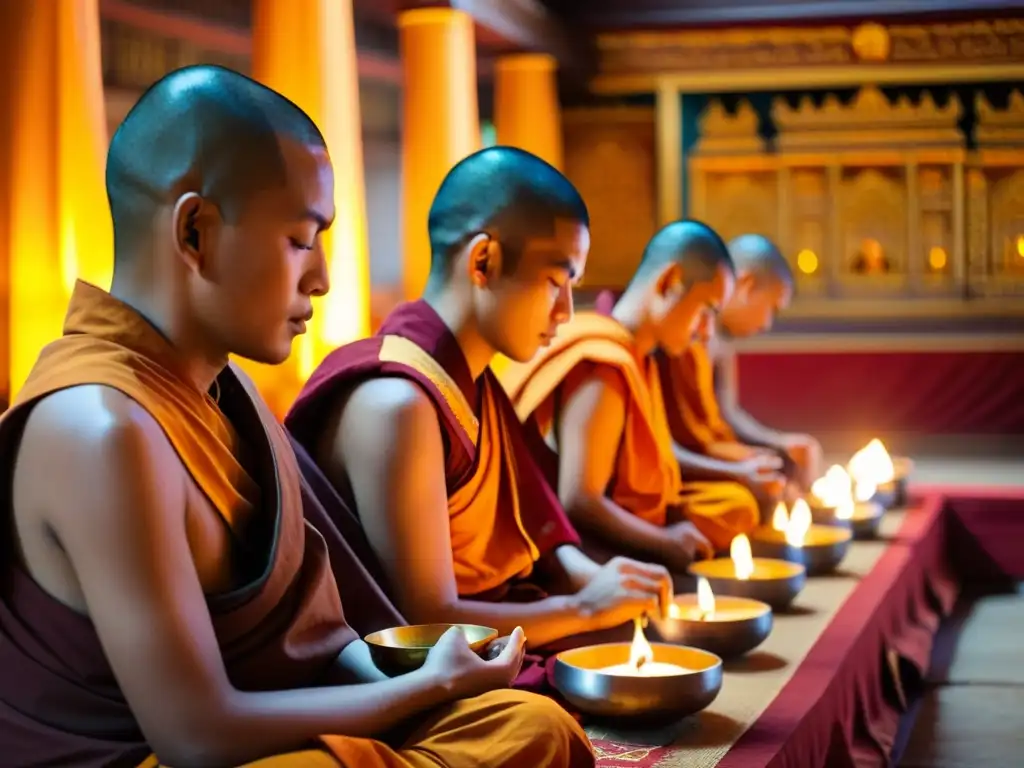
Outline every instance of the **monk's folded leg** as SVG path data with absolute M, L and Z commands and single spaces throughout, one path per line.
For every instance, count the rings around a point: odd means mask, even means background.
M 748 488 L 739 483 L 726 481 L 704 482 L 686 482 L 680 501 L 682 514 L 707 537 L 717 551 L 727 551 L 733 538 L 740 533 L 748 533 L 758 525 L 760 517 L 760 504 Z
M 499 690 L 442 707 L 393 745 L 374 739 L 333 736 L 320 737 L 325 749 L 312 749 L 276 756 L 248 764 L 243 768 L 441 768 L 478 768 L 485 765 L 489 768 L 594 768 L 595 758 L 589 740 L 576 721 L 551 699 L 517 690 Z

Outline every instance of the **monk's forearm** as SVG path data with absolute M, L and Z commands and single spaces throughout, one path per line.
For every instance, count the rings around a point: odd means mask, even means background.
M 476 624 L 494 628 L 503 636 L 509 634 L 517 625 L 523 628 L 529 648 L 539 648 L 556 640 L 593 629 L 594 620 L 584 614 L 575 595 L 558 595 L 535 601 L 522 603 L 506 602 L 492 602 L 461 599 L 444 611 L 443 620 L 447 622 Z
M 196 764 L 238 765 L 261 758 L 301 748 L 319 735 L 340 735 L 358 737 L 371 737 L 384 733 L 409 718 L 451 700 L 453 695 L 440 680 L 422 669 L 401 677 L 368 684 L 265 692 L 231 691 L 217 723 L 211 723 L 211 740 L 197 757 Z
M 730 462 L 699 454 L 688 450 L 676 444 L 674 450 L 684 480 L 736 480 L 740 478 L 742 473 L 738 472 L 738 465 L 734 462 Z
M 627 511 L 606 496 L 578 498 L 566 505 L 569 516 L 578 529 L 589 532 L 629 552 L 660 557 L 663 553 L 668 541 L 664 529 L 648 522 Z
M 782 448 L 785 438 L 785 434 L 772 429 L 764 425 L 737 406 L 723 411 L 723 417 L 736 434 L 737 439 L 741 442 L 753 445 L 758 445 L 776 448 Z
M 384 681 L 389 679 L 387 675 L 377 668 L 370 655 L 369 648 L 366 643 L 359 639 L 348 644 L 343 650 L 336 663 L 347 676 L 346 681 L 357 683 L 367 683 Z

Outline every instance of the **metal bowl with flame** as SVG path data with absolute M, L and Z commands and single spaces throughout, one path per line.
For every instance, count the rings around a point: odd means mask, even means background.
M 650 621 L 658 639 L 671 643 L 691 646 L 709 651 L 725 659 L 741 656 L 759 646 L 770 634 L 773 624 L 772 608 L 764 602 L 741 597 L 715 596 L 707 579 L 699 578 L 697 593 L 676 595 L 667 618 L 651 617 Z
M 804 499 L 797 499 L 790 514 L 782 502 L 776 507 L 771 526 L 758 528 L 751 535 L 751 545 L 753 553 L 760 557 L 781 559 L 802 564 L 809 576 L 820 575 L 835 570 L 847 554 L 853 533 L 848 528 L 829 525 L 813 525 L 810 507 Z
M 854 482 L 845 469 L 838 465 L 832 465 L 824 476 L 813 483 L 807 502 L 811 510 L 813 523 L 820 525 L 832 525 L 850 529 L 855 539 L 869 539 L 875 537 L 885 510 L 884 506 L 876 501 L 876 486 L 871 482 Z
M 729 559 L 724 557 L 692 563 L 688 570 L 691 575 L 706 580 L 716 596 L 741 597 L 765 603 L 775 610 L 783 610 L 788 607 L 803 588 L 806 581 L 806 570 L 803 565 L 781 559 L 753 558 L 750 541 L 746 535 L 741 534 L 735 537 L 731 543 Z
M 404 674 L 423 666 L 429 652 L 444 633 L 454 626 L 459 626 L 463 631 L 472 650 L 480 655 L 498 636 L 498 630 L 477 625 L 461 624 L 426 624 L 391 628 L 369 634 L 364 639 L 368 646 L 371 658 L 376 666 L 383 672 L 392 677 Z
M 904 457 L 893 458 L 888 452 L 881 440 L 875 438 L 852 456 L 848 464 L 849 475 L 858 483 L 869 483 L 877 487 L 873 499 L 884 507 L 889 508 L 906 506 L 908 502 L 908 480 L 915 464 L 911 459 Z
M 596 717 L 643 718 L 645 722 L 661 718 L 679 719 L 705 709 L 717 696 L 722 686 L 722 660 L 717 655 L 696 648 L 658 643 L 648 644 L 638 621 L 633 642 L 595 645 L 562 652 L 555 657 L 554 686 L 579 711 Z

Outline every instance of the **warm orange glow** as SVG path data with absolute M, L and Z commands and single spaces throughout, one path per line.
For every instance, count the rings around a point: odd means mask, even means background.
M 406 299 L 419 298 L 428 278 L 431 257 L 427 228 L 428 212 L 434 196 L 445 175 L 459 161 L 481 147 L 477 97 L 476 57 L 473 20 L 467 13 L 449 8 L 422 8 L 401 12 L 398 18 L 403 75 L 402 163 L 403 209 L 403 292 Z
M 940 271 L 944 269 L 948 261 L 948 257 L 944 248 L 936 246 L 931 248 L 929 251 L 928 260 L 929 267 L 934 271 Z
M 324 356 L 336 346 L 370 334 L 370 282 L 359 92 L 351 0 L 296 0 L 284 4 L 276 0 L 255 0 L 253 7 L 253 73 L 255 78 L 292 100 L 313 118 L 325 137 L 334 167 L 336 218 L 332 229 L 322 237 L 332 286 L 328 296 L 315 301 L 315 315 L 305 336 L 298 338 L 289 365 L 300 380 L 305 380 Z M 274 378 L 286 378 L 287 371 Z
M 730 547 L 730 556 L 734 567 L 735 575 L 738 580 L 749 580 L 754 571 L 754 566 L 751 547 L 748 537 L 743 533 L 733 538 Z
M 699 608 L 703 618 L 708 619 L 712 618 L 716 609 L 715 597 L 708 581 L 703 578 L 699 578 L 697 588 L 697 599 Z
M 802 249 L 797 256 L 797 266 L 799 270 L 805 274 L 814 274 L 817 270 L 819 266 L 819 260 L 815 252 L 809 249 Z
M 683 614 L 682 610 L 678 604 L 673 602 L 669 607 L 668 612 L 668 617 L 672 619 L 677 619 L 682 618 Z
M 521 148 L 538 156 L 557 168 L 561 168 L 563 163 L 562 129 L 556 77 L 557 63 L 551 55 L 537 53 L 521 53 L 499 57 L 495 66 L 494 101 L 495 125 L 499 144 Z
M 1016 240 L 1016 252 L 1018 257 L 1024 259 L 1024 235 L 1019 235 Z
M 811 492 L 825 507 L 836 507 L 845 499 L 849 497 L 851 492 L 851 480 L 845 469 L 839 465 L 832 465 L 824 476 L 814 481 L 811 488 Z
M 894 466 L 890 456 L 881 440 L 875 438 L 866 446 L 855 454 L 850 460 L 848 465 L 849 473 L 856 483 L 880 485 L 890 482 L 895 478 L 895 471 Z
M 43 346 L 60 335 L 70 289 L 78 275 L 107 288 L 112 260 L 112 232 L 103 184 L 103 167 L 107 142 L 100 60 L 99 22 L 97 0 L 70 0 L 58 3 L 24 3 L 11 14 L 13 33 L 21 40 L 19 60 L 12 74 L 11 102 L 0 106 L 10 123 L 11 165 L 8 179 L 11 208 L 9 252 L 10 323 L 9 328 L 10 391 L 13 396 L 23 383 Z

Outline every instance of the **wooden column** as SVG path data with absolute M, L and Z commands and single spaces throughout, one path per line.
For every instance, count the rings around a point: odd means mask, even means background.
M 4 12 L 3 45 L 11 47 L 13 68 L 1 111 L 8 123 L 3 133 L 9 160 L 3 181 L 10 207 L 6 243 L 9 270 L 10 312 L 9 335 L 10 391 L 13 396 L 23 383 L 43 346 L 60 335 L 69 293 L 78 275 L 108 288 L 112 261 L 112 233 L 103 180 L 107 140 L 100 57 L 98 0 L 62 0 L 58 2 L 16 3 Z
M 495 64 L 495 125 L 498 144 L 517 147 L 537 155 L 559 170 L 563 170 L 563 146 L 561 112 L 559 105 L 556 72 L 558 63 L 548 54 L 531 53 L 501 56 Z
M 480 148 L 480 135 L 477 92 L 476 61 L 473 21 L 467 13 L 449 8 L 420 8 L 400 13 L 398 19 L 403 75 L 402 157 L 403 223 L 403 292 L 406 299 L 418 298 L 427 282 L 431 258 L 427 227 L 429 208 L 443 178 L 456 163 Z
M 922 244 L 920 239 L 921 227 L 921 212 L 918 173 L 918 164 L 912 160 L 905 165 L 905 179 L 907 198 L 906 244 L 907 272 L 909 285 L 912 292 L 920 291 L 925 264 L 923 259 Z
M 656 158 L 658 227 L 663 226 L 684 216 L 683 195 L 682 120 L 682 96 L 677 87 L 663 80 L 658 86 L 656 93 Z

